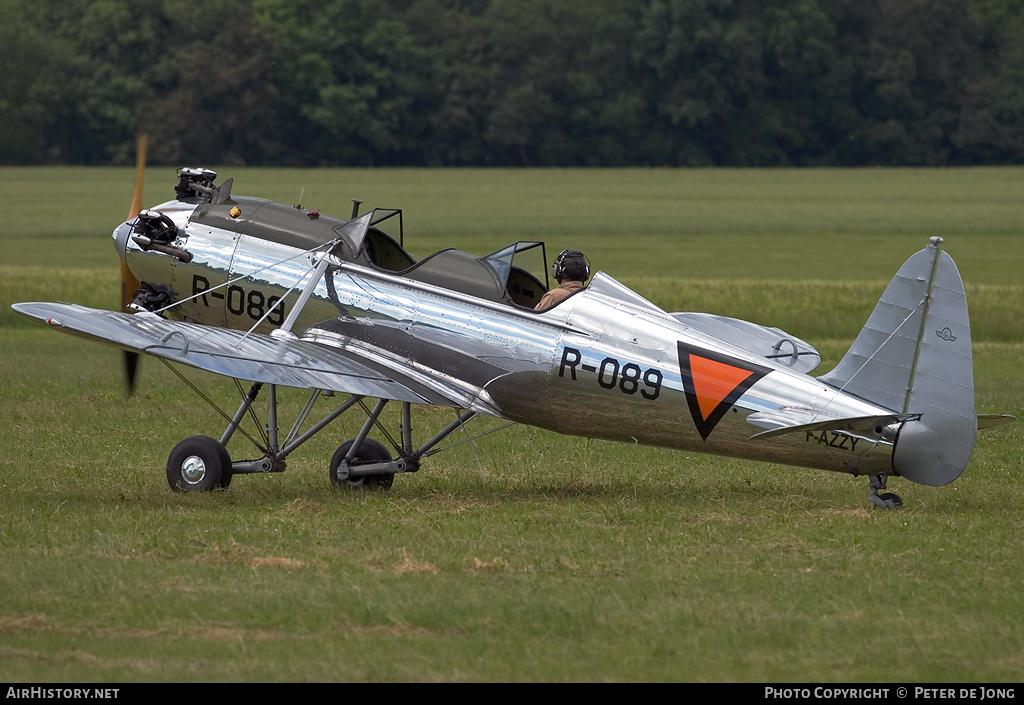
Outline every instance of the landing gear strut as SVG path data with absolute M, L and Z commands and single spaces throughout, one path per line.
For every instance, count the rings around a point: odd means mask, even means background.
M 417 472 L 421 459 L 437 451 L 434 447 L 476 416 L 476 412 L 464 411 L 450 424 L 419 447 L 413 446 L 410 402 L 402 402 L 401 438 L 394 440 L 379 420 L 388 400 L 379 398 L 371 409 L 363 396 L 353 395 L 305 431 L 300 433 L 318 398 L 334 396 L 329 392 L 314 390 L 286 436 L 279 441 L 277 391 L 276 385 L 268 384 L 268 408 L 265 428 L 257 420 L 257 426 L 262 428 L 262 439 L 255 438 L 240 427 L 247 414 L 256 420 L 252 407 L 265 384 L 255 382 L 244 395 L 241 404 L 233 416 L 229 416 L 204 397 L 229 423 L 220 440 L 204 436 L 194 436 L 179 443 L 169 456 L 167 467 L 168 484 L 177 492 L 210 491 L 229 486 L 233 475 L 281 472 L 285 470 L 287 456 L 349 409 L 358 406 L 368 415 L 357 436 L 338 447 L 330 461 L 329 476 L 334 484 L 350 487 L 360 486 L 369 489 L 389 489 L 397 473 Z M 262 452 L 262 457 L 252 460 L 232 461 L 225 447 L 236 432 L 243 434 Z M 367 436 L 375 428 L 382 432 L 396 452 L 395 458 L 385 445 Z
M 870 499 L 873 504 L 881 508 L 889 509 L 893 509 L 903 506 L 903 501 L 896 493 L 879 493 L 880 490 L 886 490 L 887 476 L 880 474 L 875 474 L 870 476 Z

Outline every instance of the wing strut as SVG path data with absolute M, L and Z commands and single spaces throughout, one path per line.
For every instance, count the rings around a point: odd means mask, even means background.
M 323 253 L 311 279 L 306 284 L 281 327 L 271 332 L 271 336 L 275 338 L 293 340 L 298 338 L 291 331 L 292 327 L 314 291 L 316 286 L 323 277 L 326 270 L 331 263 L 329 254 Z M 332 249 L 337 239 L 331 243 Z

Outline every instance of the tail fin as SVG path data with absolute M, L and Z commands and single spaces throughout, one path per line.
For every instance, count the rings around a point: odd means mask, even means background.
M 968 310 L 962 281 L 953 260 L 939 248 L 942 238 L 932 237 L 929 246 L 909 258 L 886 289 L 855 342 L 836 368 L 820 378 L 823 382 L 897 412 L 919 414 L 919 420 L 906 421 L 901 426 L 893 454 L 893 472 L 918 483 L 936 486 L 950 483 L 961 474 L 970 458 L 979 425 L 974 407 L 973 368 Z

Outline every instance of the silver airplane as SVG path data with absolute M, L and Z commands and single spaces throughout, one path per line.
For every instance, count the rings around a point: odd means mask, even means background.
M 231 194 L 231 179 L 216 187 L 214 171 L 179 169 L 176 198 L 130 218 L 112 233 L 133 298 L 124 313 L 58 303 L 19 303 L 13 309 L 54 329 L 119 347 L 132 356 L 140 353 L 253 383 L 219 439 L 196 435 L 176 445 L 167 461 L 167 482 L 176 491 L 207 491 L 227 486 L 234 475 L 284 471 L 287 456 L 349 409 L 361 409 L 367 417 L 356 437 L 340 445 L 329 464 L 330 477 L 336 484 L 388 488 L 397 474 L 415 471 L 440 442 L 480 414 L 567 434 L 829 470 L 869 477 L 870 502 L 889 509 L 903 504 L 898 494 L 883 491 L 891 475 L 934 487 L 953 482 L 967 466 L 978 430 L 1013 418 L 975 413 L 970 331 L 965 293 L 958 271 L 936 236 L 901 267 L 840 364 L 823 376 L 810 376 L 820 359 L 811 345 L 778 329 L 705 313 L 667 313 L 601 271 L 584 288 L 547 311 L 533 310 L 549 283 L 515 263 L 516 256 L 543 243 L 520 241 L 484 257 L 449 248 L 417 260 L 404 249 L 401 210 L 377 208 L 361 215 L 358 200 L 347 220 L 276 202 Z M 226 447 L 264 387 L 267 392 L 267 432 L 256 443 L 263 456 L 248 460 L 232 460 Z M 413 404 L 443 405 L 458 410 L 451 425 L 422 443 L 413 443 Z M 278 386 L 311 390 L 307 403 L 284 438 L 278 437 Z M 402 403 L 402 423 L 392 449 L 369 437 L 388 402 Z M 318 398 L 349 395 L 303 431 Z

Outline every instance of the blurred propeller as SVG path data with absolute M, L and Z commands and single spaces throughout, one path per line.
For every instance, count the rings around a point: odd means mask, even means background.
M 137 141 L 136 162 L 136 174 L 134 192 L 127 221 L 131 221 L 137 217 L 142 207 L 144 173 L 146 160 L 147 134 L 140 134 Z M 121 312 L 125 311 L 133 300 L 135 291 L 142 287 L 140 283 L 127 267 L 123 255 L 120 259 L 121 300 Z M 139 353 L 124 351 L 124 365 L 128 395 L 133 394 Z

